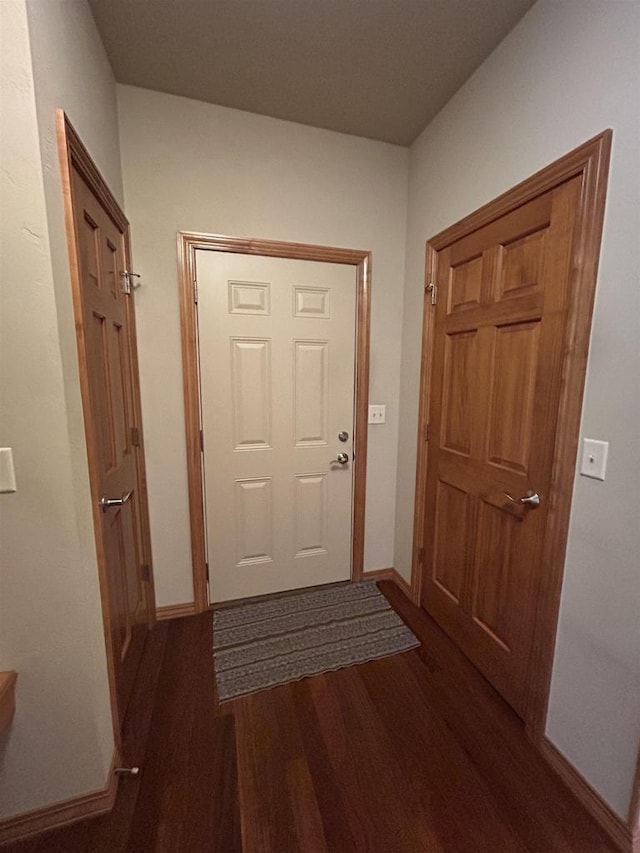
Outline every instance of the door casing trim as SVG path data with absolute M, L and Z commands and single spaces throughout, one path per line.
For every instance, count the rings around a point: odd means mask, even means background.
M 537 744 L 541 742 L 545 729 L 574 479 L 592 317 L 603 223 L 612 132 L 608 129 L 427 241 L 426 250 L 425 285 L 435 280 L 439 252 L 456 241 L 577 176 L 582 177 L 582 189 L 574 237 L 573 276 L 566 328 L 562 380 L 552 474 L 548 523 L 541 557 L 548 569 L 547 584 L 541 588 L 535 620 L 532 655 L 530 659 L 525 720 L 528 733 Z M 435 342 L 434 317 L 430 297 L 424 297 L 423 328 L 418 426 L 418 456 L 416 476 L 411 592 L 412 600 L 419 605 L 421 600 L 425 497 L 428 460 L 427 426 L 430 404 L 431 370 L 432 354 Z
M 199 613 L 209 609 L 207 578 L 202 463 L 200 436 L 201 429 L 197 317 L 194 289 L 196 277 L 196 251 L 200 250 L 343 264 L 356 267 L 356 318 L 354 436 L 355 453 L 352 502 L 353 512 L 351 581 L 361 580 L 363 573 L 366 483 L 370 323 L 371 252 L 367 251 L 261 239 L 231 237 L 222 235 L 179 231 L 177 241 L 185 420 L 195 612 Z

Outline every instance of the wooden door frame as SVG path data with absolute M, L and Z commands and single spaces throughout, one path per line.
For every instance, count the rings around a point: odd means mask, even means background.
M 546 533 L 541 557 L 548 569 L 548 582 L 541 592 L 535 619 L 532 656 L 530 660 L 525 721 L 529 733 L 536 742 L 543 737 L 545 728 L 575 471 L 590 334 L 602 232 L 612 134 L 612 130 L 606 130 L 426 242 L 425 287 L 435 279 L 439 252 L 458 240 L 577 176 L 582 177 L 582 190 L 575 228 L 571 291 L 565 335 L 564 358 Z M 432 353 L 435 343 L 435 313 L 425 292 L 423 316 L 423 333 L 418 428 L 418 456 L 416 478 L 411 594 L 416 604 L 421 602 L 424 537 L 424 518 L 428 453 L 428 419 L 430 399 Z
M 355 396 L 354 450 L 352 548 L 351 581 L 361 580 L 363 574 L 368 414 L 371 265 L 371 253 L 366 251 L 298 243 L 236 237 L 192 232 L 179 232 L 177 241 L 184 391 L 185 420 L 195 612 L 202 612 L 210 608 L 207 586 L 207 576 L 201 444 L 201 420 L 197 315 L 195 299 L 196 251 L 201 250 L 342 264 L 355 267 L 357 277 L 356 300 Z
M 85 339 L 82 303 L 82 289 L 78 251 L 78 237 L 75 225 L 72 185 L 72 171 L 74 167 L 108 215 L 123 234 L 125 246 L 125 262 L 129 270 L 131 257 L 129 222 L 74 128 L 63 110 L 57 109 L 56 114 L 57 145 L 61 176 L 65 224 L 77 344 L 79 374 L 87 452 L 94 532 L 96 547 L 113 730 L 116 748 L 122 749 L 122 720 L 118 706 L 114 653 L 112 642 L 113 625 L 109 600 L 109 586 L 99 498 L 98 432 L 91 408 L 91 397 L 88 371 L 84 355 Z M 137 483 L 140 496 L 140 514 L 143 562 L 149 566 L 149 579 L 147 584 L 149 627 L 155 623 L 155 593 L 153 576 L 147 484 L 140 399 L 136 328 L 134 322 L 130 322 L 130 331 L 132 344 L 131 367 L 133 390 L 133 416 L 139 432 L 139 444 L 136 448 L 136 463 Z M 127 315 L 132 309 L 127 302 Z
M 637 853 L 640 853 L 640 747 L 639 747 L 630 805 L 628 817 L 628 821 L 634 841 L 637 846 Z

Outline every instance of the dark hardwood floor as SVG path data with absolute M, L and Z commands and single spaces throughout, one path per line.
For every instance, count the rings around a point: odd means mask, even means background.
M 20 853 L 152 853 L 325 853 L 606 853 L 614 853 L 614 846 L 533 749 L 518 718 L 425 613 L 409 603 L 395 585 L 385 582 L 379 586 L 423 643 L 419 649 L 390 658 L 308 679 L 219 706 L 215 705 L 210 614 L 159 623 L 148 642 L 135 695 L 136 729 L 125 732 L 129 742 L 142 744 L 135 758 L 143 768 L 139 779 L 124 779 L 112 814 L 5 847 Z

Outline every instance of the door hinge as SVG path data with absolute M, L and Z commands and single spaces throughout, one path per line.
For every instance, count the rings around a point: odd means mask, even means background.
M 422 547 L 418 549 L 417 558 L 419 565 L 422 565 L 424 562 L 424 547 Z
M 430 283 L 425 285 L 425 292 L 430 293 L 431 295 L 431 305 L 436 305 L 437 299 L 437 285 L 434 283 Z
M 208 582 L 210 578 L 209 571 L 209 563 L 207 562 L 205 563 L 206 575 L 206 576 Z
M 127 295 L 131 294 L 132 290 L 140 286 L 140 281 L 135 281 L 136 279 L 140 280 L 141 275 L 134 272 L 126 270 L 120 273 L 121 277 L 122 292 Z
M 198 285 L 196 280 L 194 279 L 193 281 L 194 299 L 195 304 L 198 304 Z
M 131 427 L 131 442 L 133 446 L 140 447 L 140 431 L 138 427 Z
M 141 568 L 142 581 L 149 582 L 151 578 L 151 568 L 149 564 L 143 564 Z
M 424 428 L 424 440 L 428 442 L 430 439 L 430 424 L 426 424 Z
M 200 429 L 200 444 L 201 452 L 204 452 L 204 436 L 203 431 L 204 430 Z

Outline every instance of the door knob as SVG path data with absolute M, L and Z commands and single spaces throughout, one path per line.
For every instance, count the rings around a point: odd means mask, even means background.
M 518 499 L 514 498 L 511 494 L 505 492 L 504 494 L 511 502 L 529 506 L 536 506 L 540 505 L 540 496 L 536 493 L 529 491 L 526 495 Z
M 123 505 L 132 497 L 133 492 L 132 490 L 127 492 L 123 492 L 121 498 L 114 498 L 110 499 L 105 497 L 101 498 L 99 504 L 103 512 L 106 513 L 110 508 Z
M 349 455 L 345 452 L 341 452 L 337 454 L 337 459 L 331 460 L 330 464 L 337 463 L 341 465 L 346 465 L 349 460 Z

